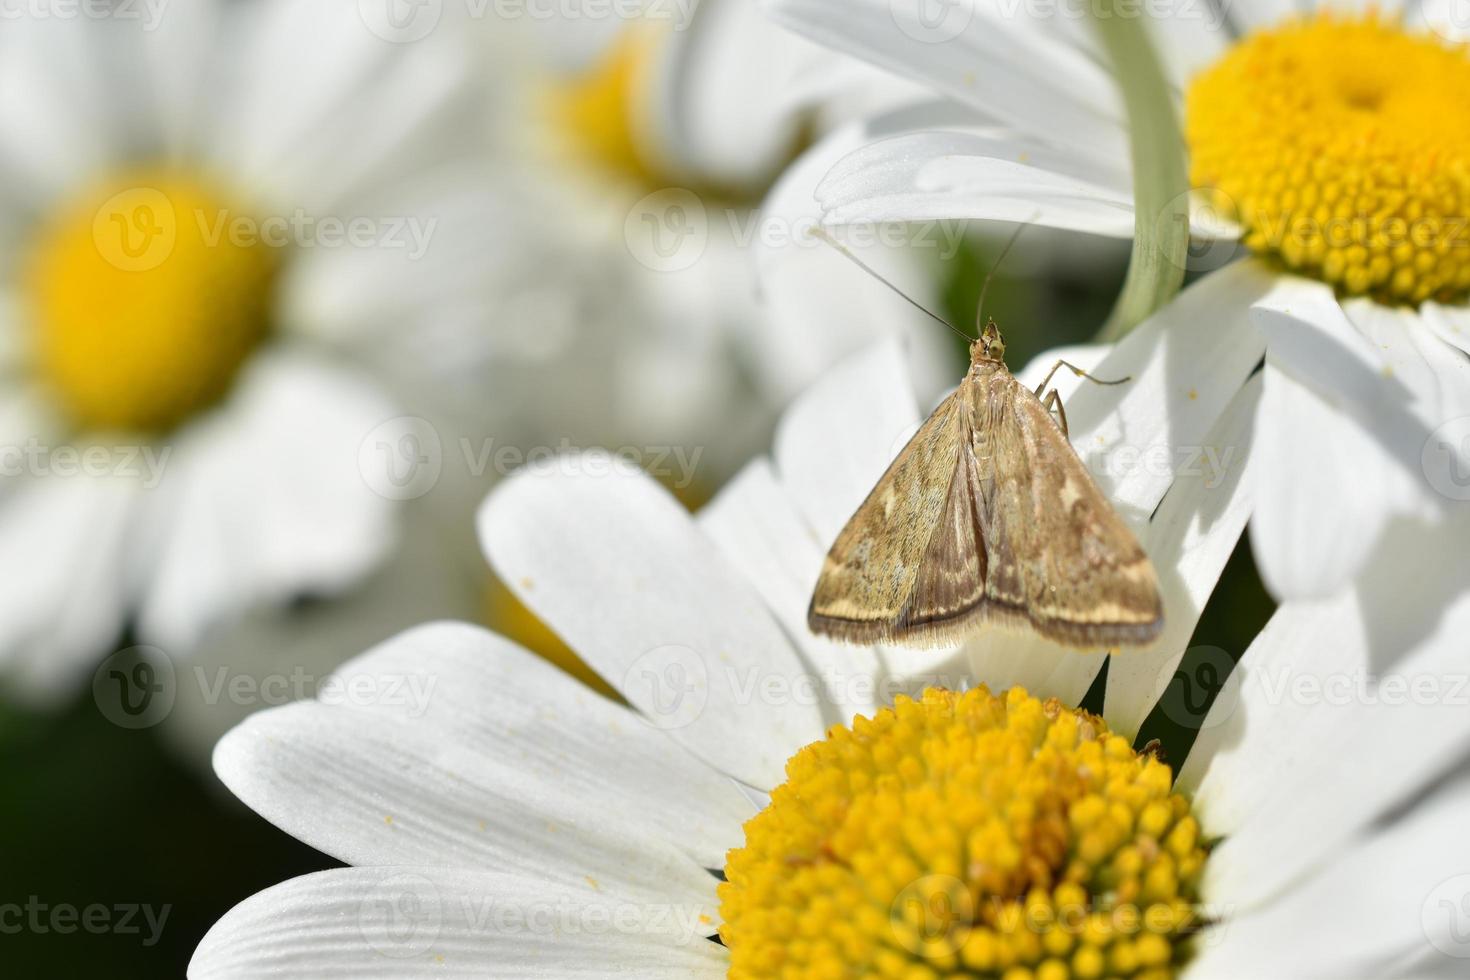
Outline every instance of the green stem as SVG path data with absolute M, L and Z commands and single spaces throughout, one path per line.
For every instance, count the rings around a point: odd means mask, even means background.
M 1098 35 L 1123 95 L 1128 120 L 1135 206 L 1135 231 L 1129 268 L 1117 302 L 1097 338 L 1102 341 L 1116 341 L 1166 303 L 1180 290 L 1185 273 L 1189 240 L 1188 185 L 1183 140 L 1170 91 L 1139 6 L 1126 0 L 1109 0 L 1100 7 L 1092 5 Z

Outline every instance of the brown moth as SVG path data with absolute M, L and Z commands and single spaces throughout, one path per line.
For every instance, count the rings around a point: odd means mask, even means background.
M 987 623 L 1030 629 L 1050 640 L 1082 649 L 1145 645 L 1159 635 L 1163 624 L 1162 604 L 1153 567 L 1137 541 L 1098 488 L 1068 440 L 1060 396 L 1046 386 L 1059 366 L 1086 376 L 1078 367 L 1060 361 L 1034 393 L 1007 370 L 1001 333 L 991 321 L 971 346 L 971 365 L 965 377 L 909 441 L 838 536 L 827 557 L 808 609 L 811 630 L 848 642 L 930 646 L 954 643 Z

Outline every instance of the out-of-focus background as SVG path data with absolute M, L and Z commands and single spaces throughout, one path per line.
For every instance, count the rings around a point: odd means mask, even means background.
M 812 192 L 832 161 L 813 155 L 818 137 L 866 127 L 914 96 L 906 84 L 781 35 L 748 0 L 39 0 L 0 7 L 0 556 L 0 958 L 5 976 L 180 976 L 198 939 L 225 910 L 260 888 L 333 863 L 250 813 L 210 773 L 212 743 L 248 712 L 317 693 L 335 665 L 413 623 L 454 616 L 494 627 L 576 672 L 571 656 L 494 582 L 474 540 L 474 507 L 500 476 L 573 447 L 606 446 L 638 460 L 692 508 L 766 447 L 782 406 L 832 364 L 874 342 L 904 343 L 921 397 L 932 404 L 966 367 L 965 343 L 806 232 L 820 211 Z M 1088 342 L 1108 314 L 1127 262 L 1126 244 L 1029 229 L 994 275 L 985 310 L 1003 326 L 1013 369 L 1050 347 Z M 963 330 L 973 325 L 982 284 L 1012 227 L 937 223 L 847 239 L 854 253 Z M 1270 610 L 1247 550 L 1240 550 L 1207 611 L 1184 673 L 1239 656 Z M 1188 744 L 1193 693 L 1181 687 L 1145 734 L 1175 748 Z

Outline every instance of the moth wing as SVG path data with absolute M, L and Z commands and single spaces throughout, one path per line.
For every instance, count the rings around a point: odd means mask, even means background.
M 962 460 L 962 450 L 968 454 L 968 412 L 964 384 L 937 408 L 900 452 L 838 536 L 827 556 L 809 607 L 808 622 L 813 631 L 854 643 L 873 643 L 895 638 L 903 631 L 899 624 L 925 563 L 932 539 L 951 506 L 951 485 Z
M 979 463 L 978 523 L 988 564 L 983 615 L 999 622 L 1022 620 L 1048 639 L 1084 648 L 1147 644 L 1162 630 L 1163 616 L 1155 571 L 1138 541 L 1101 492 L 1061 430 L 1039 399 L 1006 372 L 976 387 L 972 444 Z

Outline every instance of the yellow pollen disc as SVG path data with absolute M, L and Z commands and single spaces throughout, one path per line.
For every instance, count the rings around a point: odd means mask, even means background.
M 998 697 L 983 687 L 961 694 L 935 690 L 830 733 L 793 757 L 768 807 L 745 825 L 746 845 L 730 853 L 721 890 L 722 939 L 731 951 L 731 978 L 899 978 L 1000 977 L 1004 980 L 1173 976 L 1188 957 L 1188 937 L 1196 927 L 1196 889 L 1206 857 L 1189 803 L 1171 790 L 1170 768 L 1108 732 L 1101 719 L 1015 690 Z
M 658 35 L 635 24 L 624 28 L 600 61 L 579 75 L 553 86 L 548 92 L 549 116 L 554 125 L 558 143 L 573 157 L 603 173 L 652 185 L 659 167 L 647 143 L 650 73 L 659 40 Z
M 75 202 L 43 225 L 31 248 L 25 285 L 35 329 L 38 369 L 74 424 L 92 429 L 157 431 L 167 429 L 224 395 L 248 354 L 266 333 L 276 249 L 240 232 L 242 214 L 229 210 L 214 193 L 194 181 L 156 173 L 120 183 Z
M 1192 82 L 1186 97 L 1186 130 L 1192 158 L 1192 181 L 1245 226 L 1248 246 L 1298 272 L 1324 280 L 1345 293 L 1398 303 L 1462 300 L 1470 289 L 1470 112 L 1470 59 L 1465 48 L 1429 35 L 1410 34 L 1395 23 L 1371 15 L 1362 19 L 1324 15 L 1253 34 Z

